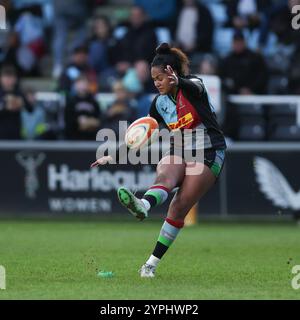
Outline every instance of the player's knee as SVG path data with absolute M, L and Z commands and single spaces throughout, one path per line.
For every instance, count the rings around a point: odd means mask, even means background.
M 159 174 L 156 179 L 155 184 L 159 184 L 162 185 L 166 188 L 170 190 L 171 190 L 176 186 L 176 182 L 173 178 L 168 176 L 165 174 Z
M 177 198 L 172 201 L 169 208 L 169 212 L 174 216 L 174 218 L 184 219 L 184 218 L 188 212 L 191 206 L 190 205 L 187 201 L 183 200 L 184 199 Z

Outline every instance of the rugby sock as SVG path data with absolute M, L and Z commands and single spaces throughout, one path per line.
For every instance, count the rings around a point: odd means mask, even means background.
M 166 219 L 161 229 L 160 234 L 157 243 L 154 250 L 152 254 L 146 263 L 152 265 L 156 267 L 158 263 L 163 256 L 176 238 L 179 232 L 184 225 L 184 221 L 175 221 L 171 219 L 167 218 Z
M 149 210 L 153 207 L 161 204 L 167 200 L 170 190 L 167 188 L 163 186 L 159 185 L 154 185 L 146 192 L 141 200 L 142 200 L 145 205 L 146 209 Z
M 141 200 L 144 204 L 147 211 L 149 211 L 151 209 L 151 205 L 150 205 L 149 201 L 143 198 Z
M 160 259 L 156 257 L 153 255 L 152 254 L 148 260 L 147 260 L 146 264 L 152 265 L 152 266 L 156 267 L 160 260 Z

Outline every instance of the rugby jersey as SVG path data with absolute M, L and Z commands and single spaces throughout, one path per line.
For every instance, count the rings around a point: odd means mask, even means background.
M 225 149 L 226 145 L 223 133 L 218 125 L 213 107 L 210 102 L 208 94 L 202 80 L 195 76 L 190 75 L 188 76 L 178 78 L 178 88 L 175 99 L 170 95 L 162 95 L 158 94 L 154 99 L 151 105 L 149 113 L 150 116 L 156 119 L 159 124 L 163 124 L 169 130 L 173 132 L 177 130 L 192 129 L 190 131 L 194 139 L 201 132 L 204 139 L 202 146 L 202 148 L 207 149 L 211 148 L 218 149 Z M 193 148 L 197 148 L 198 143 L 193 144 Z

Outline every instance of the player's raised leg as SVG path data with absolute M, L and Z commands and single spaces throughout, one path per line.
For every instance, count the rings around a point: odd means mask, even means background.
M 152 254 L 147 261 L 142 267 L 140 271 L 141 277 L 154 277 L 155 269 L 162 258 L 176 238 L 180 231 L 184 225 L 184 218 L 192 207 L 214 184 L 216 178 L 210 169 L 202 163 L 198 163 L 196 164 L 187 164 L 187 166 L 193 165 L 197 171 L 202 173 L 195 175 L 186 175 L 181 186 L 175 195 L 169 207 L 168 213 L 159 235 L 156 245 Z
M 165 156 L 159 163 L 157 167 L 157 176 L 153 186 L 152 185 L 144 195 L 142 199 L 137 198 L 131 191 L 124 187 L 118 188 L 118 196 L 121 203 L 123 205 L 129 210 L 131 214 L 138 218 L 140 220 L 142 220 L 148 216 L 148 211 L 153 207 L 160 205 L 167 200 L 169 192 L 175 187 L 180 184 L 184 177 L 185 171 L 185 164 L 182 159 L 176 156 Z

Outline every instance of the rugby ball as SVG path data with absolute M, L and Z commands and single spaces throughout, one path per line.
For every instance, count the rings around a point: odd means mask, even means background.
M 133 122 L 128 128 L 125 135 L 125 143 L 129 149 L 141 149 L 149 145 L 155 141 L 158 136 L 159 132 L 159 127 L 157 122 L 154 118 L 150 117 L 142 117 Z

